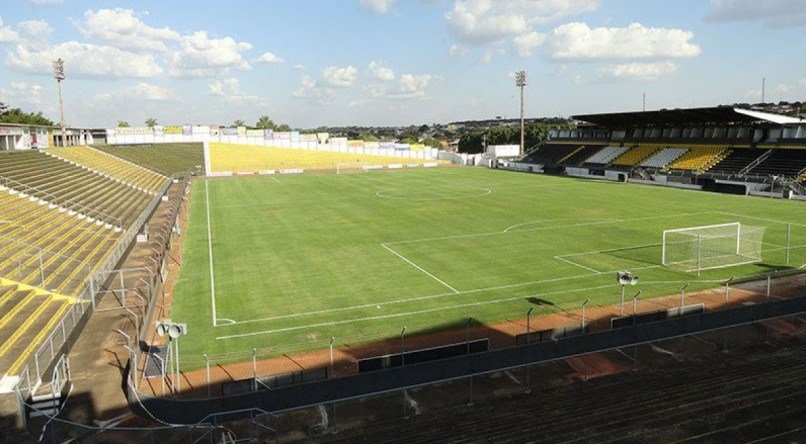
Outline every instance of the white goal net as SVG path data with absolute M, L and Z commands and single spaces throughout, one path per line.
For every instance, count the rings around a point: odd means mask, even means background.
M 354 162 L 350 162 L 336 163 L 336 170 L 337 174 L 348 174 L 366 172 L 366 170 L 364 167 L 364 163 L 359 161 Z
M 739 222 L 723 224 L 670 230 L 663 231 L 662 264 L 685 271 L 698 271 L 708 269 L 728 267 L 762 261 L 762 247 L 765 227 L 743 225 Z

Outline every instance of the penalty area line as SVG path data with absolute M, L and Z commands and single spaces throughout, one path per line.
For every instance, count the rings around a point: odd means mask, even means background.
M 597 274 L 601 274 L 603 273 L 595 269 L 585 266 L 564 258 L 560 256 L 554 256 L 554 259 L 556 259 L 567 263 L 587 270 Z
M 382 243 L 381 246 L 393 254 L 412 266 L 454 292 L 455 293 L 460 293 L 459 291 L 447 283 L 413 262 Z

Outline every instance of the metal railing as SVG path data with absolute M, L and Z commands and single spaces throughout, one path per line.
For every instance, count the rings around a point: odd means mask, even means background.
M 62 198 L 37 188 L 4 176 L 0 176 L 0 186 L 41 199 L 52 205 L 58 206 L 82 213 L 86 216 L 112 224 L 119 228 L 123 227 L 122 219 L 89 207 L 80 203 L 67 199 Z
M 41 382 L 41 378 L 62 351 L 68 351 L 80 336 L 73 331 L 83 328 L 96 307 L 96 292 L 102 283 L 96 280 L 114 269 L 129 247 L 139 231 L 161 200 L 162 196 L 168 189 L 173 181 L 167 181 L 160 191 L 151 201 L 136 220 L 126 231 L 103 261 L 89 274 L 80 290 L 75 292 L 76 302 L 72 305 L 30 358 L 29 365 L 33 366 L 35 382 Z

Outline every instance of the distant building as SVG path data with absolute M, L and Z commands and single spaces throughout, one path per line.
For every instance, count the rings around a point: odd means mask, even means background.
M 43 149 L 62 146 L 62 133 L 60 127 L 54 126 L 47 126 L 5 123 L 0 123 L 0 151 Z M 104 140 L 96 140 L 99 135 L 105 139 L 105 130 L 100 132 L 88 129 L 74 128 L 66 128 L 66 145 L 87 145 L 104 142 Z

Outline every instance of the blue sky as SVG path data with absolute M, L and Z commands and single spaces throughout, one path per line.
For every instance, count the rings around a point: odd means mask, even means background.
M 521 69 L 528 71 L 527 114 L 533 117 L 641 109 L 641 94 L 646 91 L 648 109 L 759 101 L 762 76 L 767 78 L 767 101 L 806 99 L 806 10 L 802 0 L 382 0 L 172 1 L 0 0 L 0 101 L 55 117 L 55 84 L 50 75 L 50 59 L 64 57 L 68 79 L 64 85 L 67 121 L 76 126 L 112 126 L 120 119 L 139 125 L 149 116 L 164 124 L 201 123 L 228 124 L 239 118 L 251 122 L 263 114 L 296 127 L 327 125 L 405 125 L 517 115 L 518 103 L 511 73 Z

